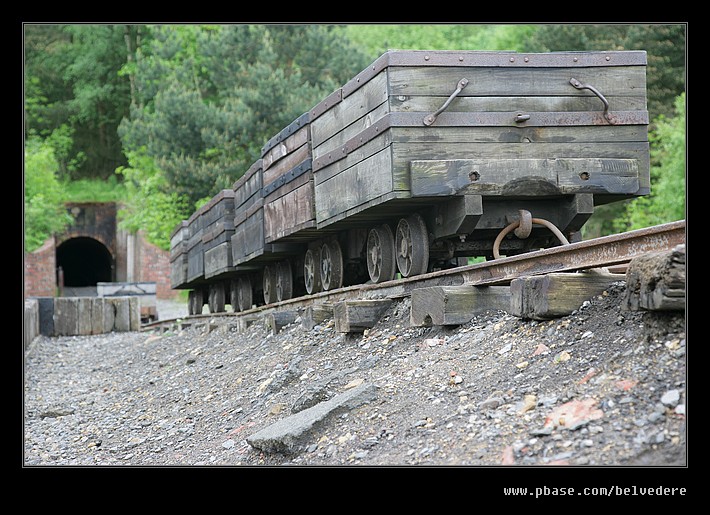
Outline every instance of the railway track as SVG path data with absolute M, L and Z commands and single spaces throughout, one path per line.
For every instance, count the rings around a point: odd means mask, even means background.
M 253 308 L 242 312 L 227 312 L 193 315 L 178 319 L 169 319 L 143 324 L 142 330 L 152 330 L 174 326 L 178 322 L 184 325 L 215 319 L 229 321 L 234 319 L 252 321 L 260 317 L 281 313 L 301 313 L 309 307 L 321 305 L 333 305 L 347 301 L 361 300 L 368 301 L 400 299 L 411 295 L 413 291 L 421 288 L 463 286 L 496 286 L 509 285 L 515 278 L 563 272 L 571 272 L 622 265 L 644 254 L 668 250 L 685 243 L 686 224 L 683 220 L 624 233 L 607 236 L 527 253 L 381 283 L 350 286 Z

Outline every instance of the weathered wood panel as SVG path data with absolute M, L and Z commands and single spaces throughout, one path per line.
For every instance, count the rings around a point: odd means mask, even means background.
M 190 282 L 203 278 L 204 274 L 204 249 L 202 241 L 202 233 L 201 230 L 192 236 L 188 245 L 188 250 L 187 254 L 188 258 L 188 266 L 187 279 Z
M 307 144 L 309 140 L 309 126 L 305 125 L 289 136 L 284 138 L 282 141 L 276 144 L 263 155 L 262 160 L 262 166 L 264 170 L 268 170 L 279 160 L 295 152 L 303 146 Z
M 508 186 L 516 181 L 525 181 L 530 187 L 525 190 L 518 188 L 523 195 L 593 193 L 634 194 L 639 188 L 639 170 L 638 161 L 629 159 L 570 158 L 550 159 L 484 159 L 411 161 L 411 188 L 413 196 L 447 196 L 459 194 L 504 195 L 512 188 Z M 536 188 L 531 186 L 534 182 L 543 183 Z
M 325 165 L 317 167 L 314 172 L 314 180 L 316 185 L 324 182 L 366 159 L 374 155 L 391 146 L 391 130 L 387 130 L 379 136 L 372 139 L 363 145 L 342 156 L 329 154 L 323 158 L 332 161 Z M 387 173 L 389 169 L 383 169 L 381 173 Z
M 304 161 L 310 158 L 310 145 L 303 145 L 273 164 L 270 168 L 264 168 L 263 175 L 263 185 L 266 186 L 277 180 L 281 176 Z
M 234 267 L 264 253 L 263 190 L 263 160 L 259 158 L 249 169 L 234 185 L 235 195 L 235 205 L 234 230 L 230 238 L 231 245 L 232 262 Z
M 233 184 L 234 196 L 234 201 L 235 211 L 242 207 L 251 205 L 256 199 L 261 197 L 262 181 L 263 174 L 262 165 L 262 160 L 258 159 L 255 163 L 252 164 L 245 174 Z
M 188 256 L 187 253 L 170 262 L 170 280 L 171 288 L 176 289 L 180 289 L 188 283 L 187 274 L 188 276 Z
M 91 312 L 91 334 L 104 334 L 112 331 L 115 323 L 115 315 L 113 306 L 103 298 L 98 297 L 92 299 Z
M 568 315 L 580 307 L 584 302 L 601 293 L 614 282 L 624 280 L 624 275 L 614 274 L 594 270 L 589 272 L 575 273 L 553 273 L 544 275 L 521 277 L 511 281 L 510 289 L 511 293 L 510 313 L 518 317 L 542 320 L 556 318 Z
M 495 96 L 489 97 L 457 96 L 446 109 L 447 112 L 558 112 L 599 111 L 601 104 L 600 100 L 596 97 L 574 96 Z M 389 97 L 389 112 L 412 112 L 431 113 L 439 109 L 443 103 L 444 99 L 438 96 L 416 96 L 400 95 Z M 613 105 L 610 106 L 611 111 L 641 111 L 646 109 L 646 98 L 642 95 L 634 96 L 614 97 Z
M 202 224 L 203 228 L 209 228 L 214 224 L 223 219 L 227 219 L 234 216 L 234 190 L 228 189 L 224 189 L 216 195 L 206 204 L 202 208 Z
M 388 94 L 387 75 L 386 70 L 381 72 L 370 80 L 353 94 L 345 98 L 311 122 L 311 130 L 312 146 L 316 148 L 332 137 L 358 120 L 362 120 L 361 124 L 355 125 L 350 133 L 350 138 L 358 132 L 369 122 L 373 122 L 380 118 L 380 114 L 388 113 L 388 107 L 385 103 Z M 327 148 L 334 148 L 332 143 Z M 382 109 L 376 110 L 381 105 Z
M 483 143 L 506 144 L 522 143 L 526 144 L 557 143 L 573 144 L 578 143 L 603 143 L 648 142 L 648 131 L 646 125 L 601 125 L 567 126 L 455 126 L 433 125 L 428 127 L 397 126 L 393 128 L 391 142 L 413 144 L 438 142 L 453 143 Z
M 188 222 L 185 220 L 180 222 L 171 234 L 170 247 L 170 260 L 176 259 L 179 256 L 187 252 L 187 244 L 189 237 Z
M 315 227 L 314 194 L 313 180 L 308 182 L 287 194 L 264 205 L 264 230 L 265 242 L 269 243 L 291 235 L 304 229 Z
M 52 304 L 52 322 L 53 326 L 51 334 L 45 332 L 41 333 L 51 336 L 65 336 L 99 334 L 114 331 L 136 331 L 140 330 L 141 319 L 140 314 L 140 301 L 138 297 L 64 297 L 49 299 Z
M 327 180 L 316 185 L 315 189 L 316 203 L 316 220 L 321 223 L 342 213 L 367 203 L 393 191 L 392 175 L 388 173 L 391 168 L 391 154 L 386 148 L 378 153 L 360 162 Z
M 311 134 L 310 113 L 305 113 L 268 142 L 262 149 L 263 215 L 263 227 L 264 243 L 266 244 L 315 226 L 312 171 Z
M 188 220 L 184 220 L 179 223 L 171 235 L 170 266 L 170 280 L 171 288 L 175 289 L 179 289 L 185 286 L 188 282 L 187 276 L 188 272 L 188 250 L 190 233 Z
M 604 159 L 617 160 L 635 160 L 638 168 L 638 189 L 634 194 L 638 195 L 647 194 L 650 187 L 648 142 L 618 142 L 598 143 L 594 142 L 521 144 L 499 143 L 486 143 L 478 144 L 421 142 L 416 144 L 392 144 L 393 157 L 392 172 L 396 187 L 408 184 L 404 179 L 409 179 L 409 166 L 411 161 L 432 160 L 434 155 L 436 160 L 446 160 L 467 159 L 471 156 L 476 156 L 476 159 L 495 160 L 518 159 L 523 155 L 528 159 L 546 159 L 553 155 L 559 159 L 594 159 L 601 163 Z M 505 194 L 511 195 L 519 193 L 509 189 Z
M 233 270 L 233 259 L 231 247 L 231 236 L 229 236 L 230 240 L 219 244 L 205 251 L 204 256 L 204 272 L 205 278 L 213 277 Z
M 317 325 L 319 325 L 333 318 L 333 304 L 329 303 L 324 303 L 320 304 L 308 305 L 301 316 L 302 325 L 305 329 L 310 331 Z
M 203 247 L 205 251 L 210 249 L 230 239 L 234 232 L 234 221 L 233 217 L 228 219 L 220 220 L 214 223 L 204 231 L 202 238 Z
M 448 97 L 456 88 L 457 82 L 466 77 L 470 83 L 459 93 L 460 97 L 477 96 L 594 96 L 589 90 L 577 90 L 570 83 L 570 78 L 577 78 L 580 82 L 591 84 L 607 98 L 611 105 L 614 96 L 625 96 L 638 97 L 646 88 L 646 79 L 645 66 L 631 66 L 580 68 L 515 68 L 493 67 L 390 67 L 389 72 L 390 95 L 415 95 Z
M 232 237 L 232 246 L 233 262 L 234 266 L 244 263 L 253 258 L 263 254 L 265 246 L 264 233 L 264 214 L 263 207 L 259 205 L 259 208 L 253 211 L 250 215 L 246 216 L 240 224 L 236 226 L 234 235 Z
M 264 204 L 270 203 L 281 197 L 282 197 L 313 180 L 313 175 L 311 170 L 307 170 L 307 171 L 290 180 L 284 180 L 284 184 L 273 190 L 270 188 L 264 188 L 263 192 L 264 194 Z M 306 165 L 310 162 L 305 162 L 304 165 Z M 283 178 L 287 179 L 288 177 Z
M 277 311 L 266 315 L 266 324 L 273 334 L 278 334 L 282 328 L 295 322 L 299 316 L 298 312 L 285 310 L 286 311 Z
M 332 157 L 341 153 L 345 144 L 353 138 L 358 137 L 365 130 L 374 125 L 377 125 L 389 111 L 388 104 L 384 103 L 375 108 L 364 116 L 354 121 L 342 130 L 335 133 L 328 139 L 324 141 L 318 146 L 314 146 L 313 151 L 313 155 L 314 159 L 326 156 Z

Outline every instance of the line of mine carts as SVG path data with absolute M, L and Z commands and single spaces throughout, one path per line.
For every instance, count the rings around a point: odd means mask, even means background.
M 189 290 L 189 314 L 202 313 L 205 303 L 211 312 L 238 311 L 353 284 L 378 283 L 464 264 L 472 257 L 494 258 L 557 245 L 579 238 L 580 230 L 598 205 L 648 194 L 650 186 L 645 51 L 529 53 L 409 50 L 388 52 L 264 144 L 260 158 L 230 188 L 221 191 L 172 231 L 170 256 L 172 288 Z

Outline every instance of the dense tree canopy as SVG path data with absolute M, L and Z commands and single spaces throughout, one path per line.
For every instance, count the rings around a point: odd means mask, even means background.
M 135 30 L 122 25 L 26 25 L 25 30 L 25 67 L 26 135 L 46 137 L 60 126 L 69 126 L 73 141 L 56 154 L 62 175 L 72 179 L 87 177 L 104 179 L 114 174 L 116 167 L 125 163 L 122 145 L 117 133 L 118 124 L 128 113 L 130 89 L 128 81 L 118 73 L 127 61 L 125 38 L 125 31 Z
M 124 119 L 119 131 L 126 149 L 136 150 L 142 147 L 164 173 L 172 192 L 189 198 L 191 204 L 233 184 L 260 155 L 261 146 L 278 131 L 314 105 L 367 64 L 365 57 L 352 49 L 334 27 L 285 25 L 258 27 L 243 25 L 213 26 L 164 26 L 152 28 L 152 41 L 137 54 L 135 77 L 137 96 L 129 118 Z

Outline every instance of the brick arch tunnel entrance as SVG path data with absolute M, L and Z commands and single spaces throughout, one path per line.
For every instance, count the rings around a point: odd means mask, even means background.
M 113 282 L 113 258 L 107 247 L 96 239 L 88 237 L 77 237 L 66 240 L 56 248 L 56 266 L 62 270 L 64 287 L 84 287 L 95 286 L 99 282 Z

